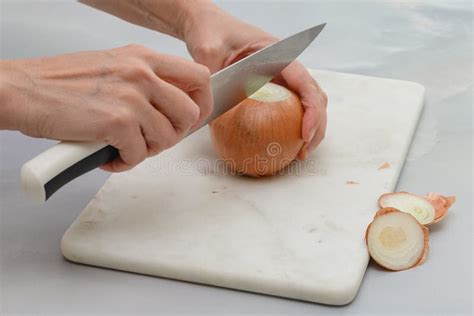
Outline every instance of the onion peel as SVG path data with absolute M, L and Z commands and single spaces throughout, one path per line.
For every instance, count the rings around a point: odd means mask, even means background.
M 388 270 L 395 271 L 399 271 L 412 268 L 422 264 L 426 259 L 429 248 L 429 232 L 428 228 L 421 224 L 410 214 L 401 211 L 395 208 L 388 207 L 380 209 L 375 215 L 373 221 L 368 225 L 365 235 L 365 240 L 370 256 L 377 264 Z
M 455 196 L 445 196 L 430 192 L 425 197 L 433 206 L 435 209 L 435 218 L 430 224 L 436 223 L 442 220 L 447 216 L 448 212 L 448 210 L 456 200 Z
M 396 192 L 392 193 L 388 193 L 381 195 L 378 201 L 381 208 L 392 207 L 397 209 L 400 211 L 411 214 L 413 216 L 423 225 L 427 225 L 433 222 L 435 218 L 435 209 L 433 205 L 425 198 L 411 193 L 405 192 Z
M 403 192 L 387 193 L 382 195 L 378 200 L 380 207 L 394 207 L 403 212 L 406 212 L 411 214 L 424 225 L 430 225 L 438 222 L 444 219 L 448 215 L 448 210 L 455 201 L 455 196 L 445 196 L 434 193 L 428 193 L 425 197 L 414 194 L 401 191 Z
M 345 184 L 354 185 L 359 184 L 359 182 L 349 180 L 345 182 L 347 183 Z

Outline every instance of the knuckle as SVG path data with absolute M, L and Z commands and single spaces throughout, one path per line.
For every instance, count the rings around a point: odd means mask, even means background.
M 186 131 L 195 123 L 196 123 L 200 115 L 200 109 L 197 105 L 193 104 L 192 104 L 187 107 L 185 112 L 183 116 L 183 120 L 180 122 L 179 126 L 182 132 Z
M 156 77 L 154 73 L 149 67 L 145 66 L 142 66 L 137 69 L 137 73 L 136 74 L 139 80 L 149 83 L 155 83 L 156 81 Z
M 186 88 L 189 90 L 204 90 L 209 88 L 211 83 L 211 73 L 208 67 L 205 66 L 197 63 L 191 62 L 190 67 L 193 72 L 194 75 L 193 82 L 189 84 L 190 85 Z
M 224 45 L 222 43 L 218 43 L 214 42 L 215 43 L 206 43 L 201 45 L 194 50 L 193 55 L 195 55 L 195 59 L 202 60 L 208 60 L 214 58 L 219 55 L 219 53 L 222 49 L 220 48 Z
M 134 124 L 134 116 L 131 110 L 130 111 L 128 107 L 126 108 L 117 109 L 110 113 L 109 115 L 107 127 L 113 131 L 117 131 L 129 130 Z
M 147 49 L 143 46 L 138 44 L 132 43 L 133 44 L 129 44 L 125 46 L 125 48 L 131 51 L 135 52 L 139 52 L 145 49 Z
M 182 114 L 182 115 L 179 120 L 174 123 L 173 126 L 177 135 L 177 136 L 181 137 L 198 121 L 200 114 L 200 110 L 198 106 L 194 105 L 193 106 L 189 106 Z
M 121 69 L 122 77 L 126 80 L 134 83 L 139 82 L 144 82 L 142 81 L 150 82 L 154 80 L 154 74 L 152 70 L 144 63 L 139 62 L 135 62 L 126 66 L 122 66 Z
M 116 92 L 115 98 L 122 106 L 122 108 L 118 110 L 119 114 L 117 115 L 129 115 L 133 114 L 130 108 L 142 103 L 145 98 L 141 92 L 134 87 L 125 87 Z
M 133 74 L 134 70 L 134 65 L 129 63 L 127 64 L 118 64 L 115 66 L 115 70 L 122 79 L 132 79 L 130 78 L 131 76 L 129 75 Z
M 195 106 L 190 107 L 189 113 L 189 117 L 191 124 L 189 125 L 192 125 L 197 122 L 201 114 L 201 109 L 197 106 L 193 105 Z
M 131 51 L 132 56 L 139 58 L 137 59 L 146 60 L 152 60 L 157 57 L 157 53 L 151 49 L 147 47 L 141 45 L 135 44 L 131 44 L 126 47 Z

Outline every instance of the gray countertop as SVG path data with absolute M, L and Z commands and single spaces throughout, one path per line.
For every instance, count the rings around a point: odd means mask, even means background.
M 456 195 L 458 199 L 449 217 L 431 230 L 430 241 L 431 248 L 427 262 L 418 268 L 399 273 L 388 273 L 370 264 L 357 297 L 351 304 L 341 307 L 333 307 L 285 299 L 74 264 L 66 261 L 60 254 L 59 243 L 62 234 L 106 180 L 108 174 L 98 170 L 85 175 L 64 188 L 46 204 L 37 206 L 27 201 L 20 190 L 19 173 L 22 164 L 51 145 L 52 141 L 29 138 L 15 132 L 0 132 L 0 208 L 0 263 L 0 314 L 85 315 L 99 314 L 228 315 L 400 315 L 472 315 L 473 227 L 472 207 L 473 67 L 473 10 L 471 1 L 376 1 L 235 1 L 217 2 L 226 10 L 279 36 L 284 36 L 322 22 L 328 22 L 328 26 L 319 39 L 300 58 L 307 67 L 416 81 L 426 86 L 426 105 L 406 164 L 398 184 L 398 189 L 420 193 L 431 191 Z M 175 39 L 137 27 L 72 1 L 0 1 L 1 59 L 22 58 L 85 50 L 110 48 L 135 42 L 169 54 L 188 56 L 184 45 Z

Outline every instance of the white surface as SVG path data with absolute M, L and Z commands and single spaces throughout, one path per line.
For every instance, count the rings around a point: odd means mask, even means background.
M 320 71 L 314 75 L 329 95 L 329 126 L 326 142 L 306 161 L 293 164 L 285 175 L 258 179 L 226 175 L 216 161 L 207 129 L 203 129 L 166 153 L 146 161 L 129 172 L 113 175 L 68 230 L 62 239 L 62 252 L 69 260 L 106 267 L 316 302 L 339 305 L 350 303 L 357 292 L 368 262 L 368 257 L 363 238 L 365 229 L 376 211 L 378 196 L 394 188 L 404 161 L 423 103 L 424 87 L 414 83 Z M 392 168 L 377 170 L 386 161 Z M 360 184 L 347 184 L 346 181 L 355 181 Z

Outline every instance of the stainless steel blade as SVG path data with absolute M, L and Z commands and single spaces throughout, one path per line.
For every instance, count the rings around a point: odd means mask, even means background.
M 204 126 L 236 105 L 255 92 L 281 72 L 287 66 L 297 58 L 321 32 L 327 23 L 325 23 L 300 32 L 268 46 L 217 72 L 211 76 L 211 83 L 214 100 L 214 110 L 201 127 Z

